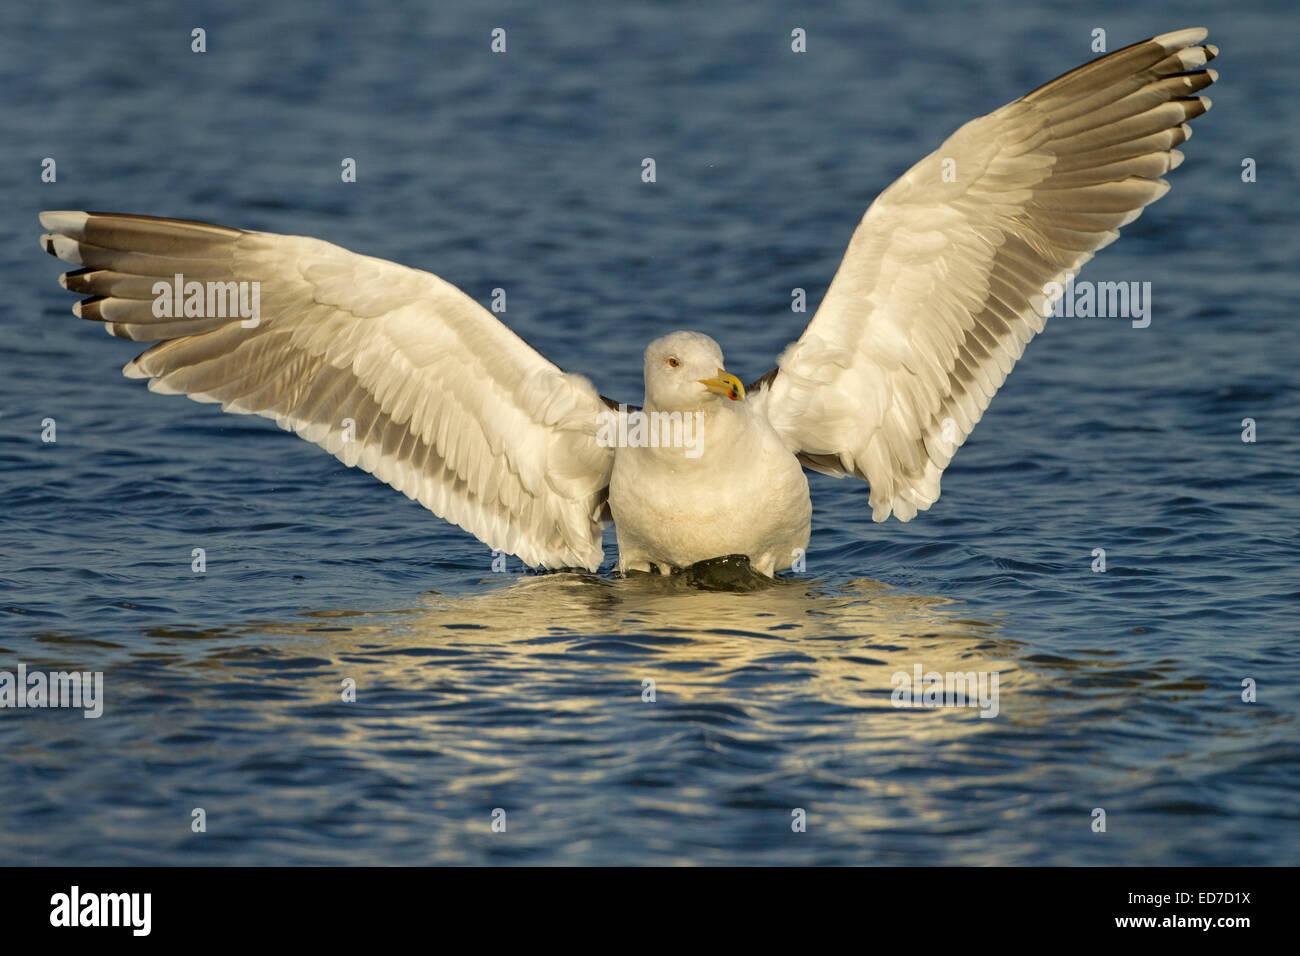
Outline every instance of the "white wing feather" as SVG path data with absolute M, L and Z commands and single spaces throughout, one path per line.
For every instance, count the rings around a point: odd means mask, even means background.
M 881 194 L 866 212 L 819 309 L 800 339 L 782 354 L 777 374 L 756 397 L 774 427 L 809 466 L 833 474 L 852 474 L 869 480 L 873 518 L 909 520 L 939 498 L 941 473 L 970 432 L 1030 339 L 1043 328 L 1044 286 L 1076 271 L 1169 188 L 1160 176 L 1183 161 L 1176 147 L 1191 135 L 1186 122 L 1209 109 L 1210 99 L 1193 95 L 1217 79 L 1213 70 L 1198 70 L 1218 52 L 1200 44 L 1207 31 L 1193 28 L 1153 38 L 1091 62 L 988 115 L 968 123 Z
M 84 268 L 60 278 L 66 288 L 93 296 L 74 306 L 76 315 L 105 322 L 111 334 L 138 341 L 162 340 L 123 368 L 128 377 L 148 378 L 151 390 L 222 404 L 223 410 L 261 415 L 325 448 L 346 464 L 362 468 L 488 544 L 536 566 L 597 568 L 603 559 L 600 519 L 614 453 L 595 442 L 597 415 L 605 407 L 589 381 L 558 369 L 457 288 L 435 276 L 309 238 L 243 231 L 197 222 L 84 212 L 45 212 L 42 244 L 49 252 Z M 180 273 L 187 281 L 260 282 L 260 323 L 245 329 L 238 317 L 155 317 L 153 285 Z

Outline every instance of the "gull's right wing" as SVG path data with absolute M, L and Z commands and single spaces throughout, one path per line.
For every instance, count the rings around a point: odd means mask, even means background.
M 1201 69 L 1217 52 L 1202 29 L 1186 29 L 1144 41 L 1081 66 L 987 116 L 969 122 L 881 194 L 862 218 L 822 304 L 799 340 L 784 351 L 777 368 L 752 386 L 752 400 L 806 465 L 827 473 L 868 479 L 874 520 L 909 519 L 938 500 L 941 473 L 975 425 L 1029 340 L 1044 327 L 1045 286 L 1076 271 L 1170 187 L 1161 177 L 1180 164 L 1189 121 L 1210 108 L 1209 98 L 1194 95 L 1215 81 L 1215 71 Z

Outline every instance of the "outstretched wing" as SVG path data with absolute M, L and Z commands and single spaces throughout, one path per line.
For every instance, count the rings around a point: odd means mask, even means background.
M 1183 162 L 1177 147 L 1191 135 L 1186 122 L 1209 109 L 1210 99 L 1193 95 L 1215 82 L 1216 72 L 1199 69 L 1217 53 L 1202 29 L 1187 29 L 1147 40 L 1098 59 L 963 127 L 876 198 L 859 225 L 822 304 L 800 339 L 788 348 L 752 398 L 809 468 L 868 479 L 873 518 L 909 520 L 939 498 L 941 473 L 971 431 L 1029 340 L 1044 327 L 1044 286 L 1076 271 L 1170 187 L 1160 177 Z
M 434 275 L 355 253 L 316 239 L 230 229 L 205 223 L 101 213 L 47 212 L 40 215 L 45 250 L 82 268 L 60 277 L 64 288 L 91 296 L 74 306 L 75 315 L 104 322 L 110 334 L 138 341 L 161 340 L 123 368 L 127 377 L 148 378 L 151 390 L 222 404 L 223 410 L 261 415 L 330 451 L 345 464 L 362 468 L 488 544 L 536 566 L 597 568 L 602 560 L 600 513 L 604 504 L 614 451 L 596 443 L 597 414 L 605 408 L 590 382 L 555 367 L 461 291 Z M 177 278 L 203 284 L 205 295 L 177 317 L 170 291 Z M 256 288 L 260 315 L 246 319 L 227 296 L 232 291 L 251 307 Z

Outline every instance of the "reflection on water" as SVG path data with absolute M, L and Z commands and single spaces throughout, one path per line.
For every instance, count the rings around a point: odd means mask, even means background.
M 1014 660 L 1019 643 L 998 637 L 998 625 L 964 615 L 960 604 L 944 598 L 897 593 L 878 582 L 862 579 L 831 587 L 814 581 L 785 578 L 762 590 L 738 593 L 700 589 L 678 578 L 644 575 L 609 579 L 587 574 L 551 574 L 522 577 L 504 586 L 488 579 L 480 592 L 454 596 L 425 593 L 420 606 L 390 613 L 319 610 L 289 622 L 255 622 L 255 631 L 292 638 L 276 642 L 277 653 L 333 656 L 374 654 L 377 675 L 389 680 L 411 673 L 410 657 L 422 657 L 421 680 L 447 677 L 462 668 L 509 667 L 515 680 L 545 680 L 560 660 L 582 660 L 584 675 L 627 683 L 625 693 L 637 698 L 644 678 L 654 679 L 659 697 L 683 701 L 725 698 L 728 687 L 746 685 L 745 675 L 779 675 L 784 685 L 819 699 L 871 711 L 890 706 L 891 675 L 920 663 L 928 671 L 998 671 L 1008 693 L 1023 689 L 1025 676 Z
M 627 578 L 565 573 L 522 576 L 506 584 L 485 578 L 481 591 L 452 596 L 427 591 L 413 607 L 383 612 L 322 608 L 285 621 L 258 620 L 211 637 L 275 636 L 274 643 L 219 649 L 206 663 L 239 666 L 248 657 L 279 656 L 368 662 L 370 676 L 384 682 L 412 679 L 411 659 L 420 659 L 420 680 L 490 666 L 510 669 L 512 679 L 544 681 L 560 659 L 584 661 L 583 674 L 630 682 L 625 692 L 639 695 L 639 680 L 653 678 L 659 692 L 680 700 L 709 699 L 745 683 L 744 675 L 779 675 L 782 683 L 819 698 L 894 718 L 891 677 L 901 671 L 998 673 L 1004 719 L 1029 723 L 1041 717 L 1043 697 L 1052 697 L 1054 713 L 1076 695 L 1071 684 L 1084 684 L 1089 707 L 1103 706 L 1108 697 L 1120 703 L 1137 687 L 1171 692 L 1205 690 L 1204 680 L 1177 677 L 1177 661 L 1162 660 L 1137 668 L 1111 648 L 1087 649 L 1074 658 L 1033 653 L 1023 642 L 1002 636 L 995 617 L 973 618 L 959 601 L 898 591 L 868 578 L 827 586 L 814 580 L 786 577 L 761 590 L 742 593 L 701 589 L 680 579 L 640 573 Z M 158 629 L 147 633 L 188 643 L 199 634 Z
M 1267 777 L 1258 752 L 1288 755 L 1286 718 L 1263 710 L 1244 720 L 1227 697 L 1201 712 L 1177 704 L 1213 689 L 1170 659 L 1141 660 L 1101 646 L 1048 656 L 945 598 L 902 593 L 865 578 L 835 585 L 789 578 L 748 594 L 701 590 L 678 578 L 554 574 L 481 582 L 480 590 L 454 595 L 425 592 L 413 606 L 380 613 L 334 608 L 212 632 L 155 627 L 130 645 L 52 634 L 38 638 L 40 663 L 100 661 L 108 695 L 103 719 L 83 723 L 49 711 L 0 725 L 0 742 L 18 765 L 0 791 L 32 825 L 0 844 L 0 858 L 55 845 L 79 862 L 357 863 L 594 862 L 1110 862 L 1198 855 L 1195 846 L 1171 847 L 1136 825 L 1142 813 L 1190 815 L 1184 834 L 1217 817 L 1213 805 L 1187 797 L 1223 774 Z M 998 716 L 983 720 L 974 707 L 898 708 L 891 701 L 894 674 L 995 672 L 999 679 Z M 1092 839 L 1090 811 L 1103 803 L 1122 829 L 1104 842 Z M 1280 779 L 1255 781 L 1255 801 L 1270 809 L 1295 772 L 1283 769 Z M 193 806 L 206 809 L 211 830 L 196 836 L 185 827 Z M 789 822 L 796 808 L 807 812 L 810 829 L 796 839 Z M 500 807 L 509 817 L 507 834 L 492 833 L 489 814 Z

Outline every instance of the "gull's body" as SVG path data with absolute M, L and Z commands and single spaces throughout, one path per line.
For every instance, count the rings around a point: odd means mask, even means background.
M 609 490 L 609 503 L 618 538 L 620 570 L 680 569 L 720 555 L 745 554 L 755 569 L 767 575 L 788 568 L 807 547 L 811 526 L 811 506 L 807 481 L 800 463 L 753 401 L 733 401 L 695 386 L 723 365 L 721 349 L 711 339 L 698 333 L 678 332 L 653 342 L 646 352 L 646 396 L 643 411 L 698 413 L 698 457 L 689 457 L 683 447 L 616 447 Z M 667 384 L 677 377 L 688 394 L 656 396 L 655 383 Z M 666 363 L 676 357 L 676 368 Z
M 788 568 L 806 551 L 811 531 L 811 505 L 807 480 L 798 459 L 782 446 L 771 427 L 742 411 L 718 414 L 705 441 L 707 449 L 701 458 L 678 467 L 680 460 L 657 449 L 623 448 L 617 450 L 610 484 L 610 506 L 617 534 L 620 570 L 680 569 L 720 555 L 745 554 L 756 571 L 769 575 Z M 731 459 L 748 463 L 732 480 L 720 481 Z
M 862 217 L 822 304 L 803 333 L 748 391 L 726 370 L 720 348 L 707 335 L 679 332 L 654 341 L 646 351 L 644 413 L 691 415 L 699 424 L 696 449 L 605 442 L 602 421 L 614 406 L 585 379 L 555 367 L 466 295 L 436 276 L 308 238 L 260 233 L 180 220 L 81 212 L 42 213 L 45 250 L 83 267 L 60 279 L 65 288 L 90 295 L 73 309 L 123 338 L 157 342 L 123 369 L 155 390 L 222 404 L 224 410 L 262 415 L 381 479 L 497 549 L 535 566 L 597 569 L 602 564 L 601 528 L 612 517 L 617 529 L 620 568 L 670 570 L 718 556 L 743 554 L 766 575 L 790 566 L 808 544 L 811 508 L 803 468 L 868 480 L 873 519 L 910 519 L 939 499 L 940 476 L 1033 336 L 1042 329 L 1052 292 L 1169 188 L 1161 176 L 1181 163 L 1188 121 L 1209 109 L 1209 99 L 1194 95 L 1215 81 L 1204 30 L 1190 29 L 1156 37 L 1100 58 L 963 127 L 881 194 Z M 261 317 L 249 325 L 203 298 L 203 283 L 258 285 Z M 186 303 L 179 315 L 160 307 L 160 291 L 183 275 Z M 200 292 L 191 310 L 189 282 Z

